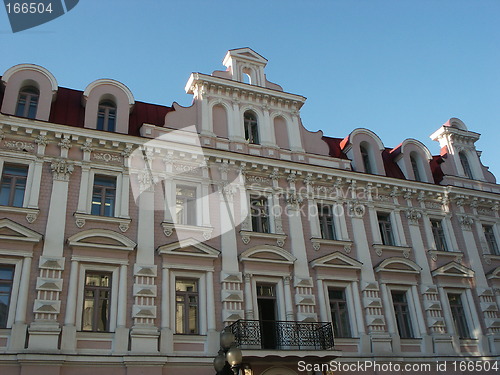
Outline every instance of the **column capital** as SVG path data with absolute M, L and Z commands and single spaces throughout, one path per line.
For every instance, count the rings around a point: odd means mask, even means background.
M 51 163 L 51 170 L 53 174 L 53 178 L 54 180 L 63 181 L 69 181 L 69 178 L 72 173 L 74 169 L 74 165 L 70 162 L 63 159 L 60 159 Z

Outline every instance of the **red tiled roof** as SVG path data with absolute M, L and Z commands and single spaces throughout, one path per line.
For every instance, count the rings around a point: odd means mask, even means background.
M 328 144 L 329 148 L 329 155 L 333 157 L 344 159 L 348 159 L 348 158 L 342 151 L 342 138 L 334 138 L 326 136 L 323 136 L 322 139 Z
M 83 127 L 84 123 L 85 109 L 82 103 L 83 91 L 59 87 L 56 99 L 52 104 L 49 121 L 54 123 L 78 127 Z M 151 124 L 159 126 L 163 126 L 165 122 L 165 115 L 174 108 L 136 101 L 129 118 L 129 135 L 138 136 L 140 127 L 145 123 Z

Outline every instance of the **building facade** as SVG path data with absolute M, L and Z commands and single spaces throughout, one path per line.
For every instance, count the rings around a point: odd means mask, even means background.
M 419 141 L 410 138 L 390 149 L 370 130 L 358 128 L 342 139 L 307 131 L 300 121 L 300 110 L 306 99 L 268 81 L 264 72 L 267 60 L 249 48 L 229 50 L 222 62 L 228 70 L 191 74 L 185 90 L 194 97 L 192 107 L 154 105 L 136 101 L 127 86 L 104 78 L 90 83 L 83 92 L 58 86 L 55 77 L 43 67 L 26 64 L 14 66 L 3 73 L 0 95 L 0 373 L 10 375 L 135 374 L 212 374 L 222 330 L 231 331 L 243 353 L 242 374 L 269 375 L 359 373 L 348 365 L 368 361 L 366 373 L 382 373 L 390 366 L 412 365 L 414 372 L 467 373 L 471 368 L 495 371 L 500 350 L 500 268 L 499 185 L 480 159 L 475 143 L 480 137 L 457 118 L 450 119 L 430 137 L 440 144 L 440 155 L 434 155 Z

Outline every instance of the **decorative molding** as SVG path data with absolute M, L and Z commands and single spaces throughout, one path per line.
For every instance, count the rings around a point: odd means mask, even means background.
M 50 143 L 49 142 L 48 138 L 44 135 L 38 135 L 34 142 L 38 145 L 41 146 L 45 146 Z
M 271 233 L 265 233 L 249 231 L 245 231 L 241 230 L 240 233 L 242 240 L 244 244 L 248 244 L 250 242 L 251 238 L 260 238 L 267 239 L 276 240 L 276 244 L 280 247 L 283 247 L 286 239 L 287 235 L 283 234 Z
M 419 210 L 415 209 L 409 209 L 407 210 L 406 211 L 406 216 L 410 224 L 414 225 L 418 225 L 419 223 L 419 219 L 421 219 L 422 215 L 422 214 Z
M 213 227 L 203 226 L 198 226 L 186 225 L 164 222 L 162 222 L 161 225 L 163 229 L 165 236 L 170 237 L 173 233 L 174 230 L 178 232 L 184 231 L 197 233 L 201 233 L 205 241 L 211 239 L 214 228 Z
M 68 138 L 63 138 L 58 144 L 58 146 L 62 149 L 70 149 L 72 145 L 71 142 L 72 141 Z
M 336 240 L 332 240 L 320 238 L 311 238 L 311 242 L 314 250 L 319 250 L 321 246 L 322 245 L 323 245 L 330 249 L 331 248 L 343 248 L 344 252 L 346 253 L 350 253 L 352 249 L 352 241 Z
M 433 261 L 437 261 L 438 257 L 441 257 L 450 258 L 454 261 L 461 264 L 464 254 L 463 252 L 450 251 L 432 250 L 428 250 L 428 253 Z
M 401 253 L 402 254 L 404 258 L 409 258 L 412 249 L 411 247 L 403 246 L 394 246 L 379 244 L 372 244 L 373 248 L 375 249 L 375 253 L 380 257 L 381 257 L 384 251 L 395 252 Z
M 16 207 L 8 206 L 0 206 L 0 212 L 16 213 L 25 214 L 27 222 L 31 224 L 36 221 L 39 215 L 40 211 L 39 209 L 33 208 Z
M 92 154 L 92 158 L 95 160 L 103 161 L 107 163 L 112 162 L 121 162 L 122 160 L 120 156 L 116 154 L 106 153 L 101 153 L 94 153 Z
M 7 140 L 3 143 L 7 148 L 19 151 L 33 152 L 35 148 L 35 146 L 33 143 L 29 142 L 14 140 Z
M 472 231 L 472 226 L 474 222 L 474 218 L 472 216 L 466 215 L 458 215 L 459 221 L 461 225 L 462 230 Z
M 74 168 L 73 164 L 65 160 L 61 159 L 57 161 L 54 161 L 51 165 L 51 169 L 53 173 L 53 178 L 54 180 L 63 181 L 69 181 L 70 176 L 73 172 Z
M 129 228 L 131 222 L 131 218 L 124 218 L 103 216 L 93 215 L 81 213 L 76 213 L 75 211 L 74 215 L 75 219 L 75 223 L 78 228 L 83 228 L 86 224 L 87 221 L 96 222 L 103 222 L 107 223 L 118 224 L 118 228 L 119 228 L 121 232 L 126 232 Z

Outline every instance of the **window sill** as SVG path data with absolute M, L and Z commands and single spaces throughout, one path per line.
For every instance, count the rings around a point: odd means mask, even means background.
M 492 254 L 483 254 L 483 257 L 485 261 L 487 264 L 491 264 L 492 262 L 499 263 L 500 263 L 500 255 Z
M 283 234 L 267 233 L 256 232 L 250 231 L 245 231 L 241 230 L 240 233 L 242 240 L 244 244 L 248 244 L 252 238 L 260 238 L 267 239 L 276 240 L 276 242 L 279 247 L 283 247 L 286 239 L 287 235 Z
M 433 261 L 437 261 L 439 255 L 439 257 L 451 258 L 454 261 L 460 264 L 464 255 L 463 252 L 452 251 L 432 250 L 428 250 L 428 253 Z
M 78 228 L 82 228 L 86 225 L 86 221 L 112 223 L 117 224 L 121 232 L 126 232 L 129 228 L 131 222 L 131 218 L 126 218 L 112 217 L 92 215 L 83 213 L 76 213 L 75 211 L 74 215 L 75 219 L 75 223 Z
M 0 212 L 6 212 L 11 213 L 24 214 L 26 215 L 26 219 L 30 224 L 37 220 L 40 210 L 35 208 L 16 207 L 10 206 L 0 206 Z
M 375 251 L 378 256 L 382 256 L 382 255 L 384 251 L 395 252 L 402 254 L 404 258 L 409 258 L 412 248 L 407 246 L 400 246 L 388 245 L 378 244 L 374 244 L 372 245 L 375 250 Z
M 162 225 L 164 234 L 168 237 L 172 235 L 174 230 L 179 233 L 186 232 L 191 233 L 193 232 L 202 234 L 204 239 L 208 240 L 212 237 L 213 227 L 203 226 L 198 226 L 178 224 L 165 222 L 162 222 L 161 225 Z
M 311 238 L 311 242 L 315 251 L 319 250 L 322 244 L 323 245 L 329 247 L 342 247 L 343 249 L 346 253 L 350 253 L 352 248 L 352 241 L 338 240 L 332 240 L 320 238 Z

